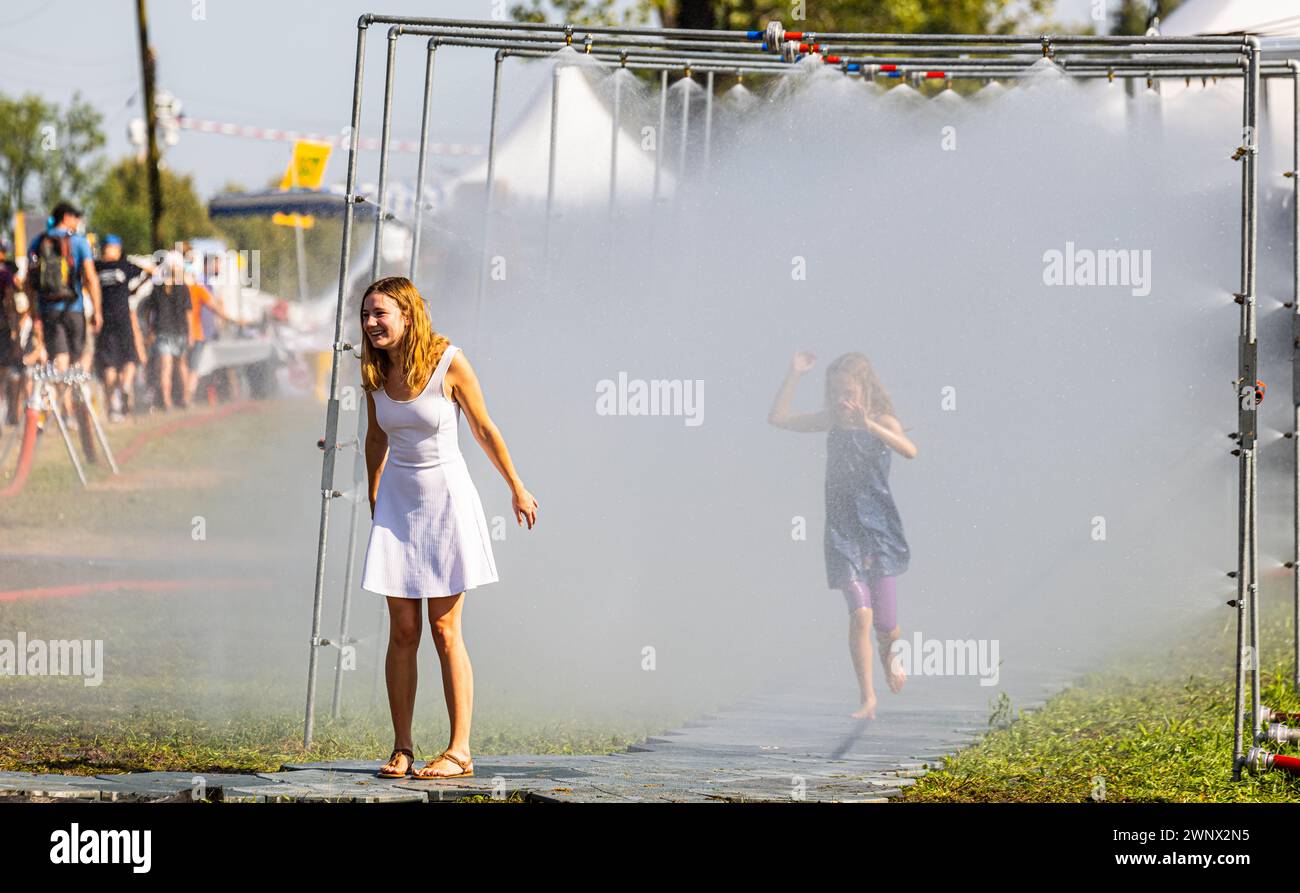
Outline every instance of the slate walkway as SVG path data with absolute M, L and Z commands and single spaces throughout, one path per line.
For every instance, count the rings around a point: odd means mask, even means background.
M 713 802 L 778 801 L 887 802 L 949 755 L 986 732 L 992 688 L 981 688 L 974 679 L 910 679 L 905 695 L 897 697 L 882 689 L 877 721 L 856 721 L 846 715 L 853 704 L 825 690 L 803 686 L 745 699 L 636 744 L 624 751 L 605 755 L 476 755 L 475 777 L 456 780 L 378 779 L 379 760 L 289 764 L 277 772 L 240 775 L 161 772 L 87 776 L 0 773 L 0 798 L 40 800 L 290 802 L 450 802 L 468 797 L 511 798 L 534 802 Z M 1030 685 L 1010 688 L 1017 707 L 1032 706 L 1065 683 L 1069 674 L 1058 672 L 1050 683 L 1039 673 Z

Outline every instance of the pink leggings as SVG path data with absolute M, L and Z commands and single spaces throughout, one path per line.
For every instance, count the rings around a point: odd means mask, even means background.
M 896 578 L 892 576 L 871 576 L 869 581 L 852 581 L 841 587 L 850 613 L 860 608 L 870 608 L 873 612 L 873 625 L 878 632 L 889 633 L 897 626 Z

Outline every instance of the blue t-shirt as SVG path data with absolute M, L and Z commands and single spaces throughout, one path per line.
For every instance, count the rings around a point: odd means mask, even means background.
M 73 269 L 69 274 L 72 281 L 75 298 L 71 303 L 66 301 L 43 303 L 39 309 L 55 311 L 68 309 L 75 310 L 83 310 L 82 279 L 85 261 L 94 259 L 87 238 L 79 234 L 72 234 L 70 244 L 73 263 Z M 42 236 L 38 235 L 32 241 L 28 248 L 29 257 L 37 251 Z M 47 229 L 48 234 L 60 237 L 67 235 L 67 230 L 62 227 Z

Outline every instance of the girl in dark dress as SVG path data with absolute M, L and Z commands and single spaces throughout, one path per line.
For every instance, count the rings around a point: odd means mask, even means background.
M 906 677 L 900 664 L 890 661 L 890 646 L 901 634 L 897 619 L 895 581 L 909 566 L 910 552 L 888 482 L 892 450 L 909 459 L 917 456 L 917 448 L 905 434 L 890 400 L 865 355 L 847 352 L 827 368 L 825 408 L 814 414 L 793 414 L 790 408 L 799 380 L 816 362 L 813 354 L 797 352 L 768 417 L 771 425 L 799 432 L 827 432 L 826 513 L 824 548 L 828 587 L 843 591 L 850 614 L 849 646 L 862 701 L 853 718 L 874 718 L 875 705 L 870 628 L 876 629 L 880 657 L 891 691 L 900 692 Z

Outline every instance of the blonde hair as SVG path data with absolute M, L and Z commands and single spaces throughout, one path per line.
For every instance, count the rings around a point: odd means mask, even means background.
M 837 376 L 845 376 L 857 382 L 865 399 L 869 416 L 876 420 L 885 415 L 895 416 L 895 410 L 890 397 L 881 384 L 867 356 L 857 352 L 849 352 L 838 357 L 827 367 L 826 374 L 825 392 L 826 408 L 831 409 L 831 387 L 832 379 Z
M 433 330 L 423 299 L 411 281 L 404 277 L 386 277 L 376 281 L 366 288 L 363 294 L 359 316 L 364 313 L 364 298 L 373 293 L 382 294 L 394 301 L 402 315 L 409 321 L 399 346 L 402 373 L 409 390 L 416 392 L 427 383 L 450 342 L 448 338 Z M 362 337 L 361 378 L 365 391 L 374 391 L 384 386 L 392 364 L 387 351 L 374 348 L 364 330 L 364 320 L 362 317 Z

